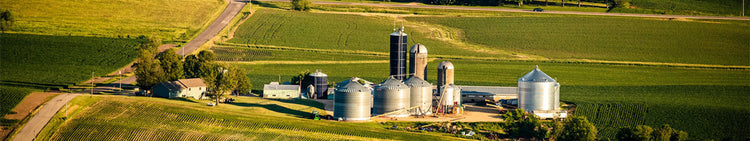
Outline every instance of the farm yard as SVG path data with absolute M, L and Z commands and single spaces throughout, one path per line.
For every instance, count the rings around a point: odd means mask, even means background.
M 750 108 L 739 106 L 747 102 L 746 91 L 750 90 L 750 69 L 732 69 L 724 66 L 747 66 L 750 62 L 747 58 L 748 43 L 750 24 L 745 21 L 659 19 L 561 15 L 502 13 L 467 11 L 464 17 L 460 11 L 449 14 L 434 13 L 423 15 L 346 12 L 346 6 L 336 5 L 304 13 L 261 7 L 237 30 L 235 38 L 223 43 L 217 43 L 219 50 L 229 47 L 233 49 L 245 48 L 253 50 L 284 51 L 294 58 L 262 59 L 224 62 L 246 69 L 255 87 L 272 81 L 287 80 L 305 70 L 322 69 L 328 76 L 330 81 L 340 82 L 354 76 L 375 82 L 383 81 L 388 74 L 386 58 L 371 58 L 373 62 L 359 63 L 371 54 L 387 54 L 386 35 L 390 33 L 394 20 L 404 20 L 410 45 L 418 42 L 426 45 L 431 58 L 438 58 L 429 62 L 427 80 L 433 83 L 437 82 L 434 69 L 439 61 L 452 61 L 456 68 L 456 83 L 462 85 L 516 86 L 516 79 L 537 65 L 562 83 L 560 100 L 577 105 L 576 114 L 588 117 L 599 128 L 601 138 L 613 138 L 619 128 L 628 126 L 643 125 L 657 126 L 669 124 L 676 129 L 687 131 L 693 139 L 723 139 L 741 137 L 747 134 L 747 127 L 750 123 L 740 120 L 750 116 Z M 604 63 L 595 61 L 657 62 L 661 64 L 643 65 L 624 63 Z M 711 68 L 671 66 L 677 64 L 701 64 L 719 66 Z M 305 20 L 309 16 L 320 17 L 331 24 L 316 24 L 316 20 Z M 284 18 L 284 22 L 259 20 L 274 16 Z M 405 9 L 379 7 L 379 11 L 396 11 Z M 346 27 L 347 23 L 357 23 L 357 28 Z M 374 30 L 369 32 L 355 32 L 364 28 Z M 347 56 L 351 61 L 342 61 L 340 56 Z M 283 7 L 283 3 L 267 2 Z M 595 60 L 577 62 L 569 60 Z
M 66 123 L 55 128 L 48 127 L 38 136 L 37 140 L 199 140 L 462 140 L 457 138 L 432 134 L 416 133 L 404 133 L 400 131 L 387 130 L 385 126 L 374 123 L 352 123 L 328 121 L 317 121 L 309 119 L 299 119 L 303 116 L 309 116 L 313 110 L 323 111 L 320 103 L 303 100 L 276 100 L 262 99 L 258 97 L 235 97 L 241 102 L 230 104 L 222 104 L 215 107 L 202 106 L 198 104 L 206 101 L 182 100 L 171 100 L 160 98 L 116 96 L 98 96 L 92 97 L 82 96 L 75 99 L 71 104 L 71 111 L 76 113 L 71 115 Z M 60 112 L 52 119 L 59 123 L 64 116 L 64 112 Z M 55 130 L 54 134 L 49 130 Z

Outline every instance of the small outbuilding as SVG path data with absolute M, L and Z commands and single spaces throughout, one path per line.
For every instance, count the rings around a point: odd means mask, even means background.
M 198 78 L 191 78 L 189 79 L 180 79 L 176 81 L 163 82 L 153 87 L 154 96 L 169 98 L 182 97 L 191 97 L 196 99 L 200 99 L 204 97 L 206 90 L 206 85 L 203 80 L 204 79 Z
M 263 98 L 299 98 L 300 96 L 300 86 L 296 85 L 280 85 L 279 82 L 271 82 L 270 84 L 266 84 L 264 85 L 263 94 Z

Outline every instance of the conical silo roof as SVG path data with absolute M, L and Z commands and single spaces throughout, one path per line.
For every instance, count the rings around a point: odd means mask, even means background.
M 356 81 L 358 80 L 353 80 L 354 78 L 350 79 L 343 82 L 345 84 L 337 88 L 336 91 L 341 92 L 358 92 L 369 91 L 369 89 L 358 82 Z
M 316 72 L 310 74 L 310 76 L 317 77 L 327 77 L 327 76 L 326 74 L 321 72 L 322 71 L 318 69 L 317 71 L 316 69 Z
M 380 89 L 408 89 L 409 87 L 404 84 L 401 80 L 395 79 L 393 76 L 386 80 L 377 87 Z
M 520 82 L 556 82 L 555 80 L 546 74 L 538 68 L 538 65 L 536 68 L 522 77 L 517 80 Z
M 443 68 L 450 69 L 454 69 L 454 68 L 453 64 L 449 61 L 443 61 L 439 63 L 438 68 L 439 69 Z
M 414 45 L 410 48 L 410 53 L 414 54 L 415 53 L 427 53 L 427 48 L 423 45 L 419 43 L 418 43 Z
M 428 82 L 418 77 L 413 77 L 413 76 L 411 77 L 405 81 L 404 82 L 405 85 L 412 87 L 432 87 L 432 85 Z

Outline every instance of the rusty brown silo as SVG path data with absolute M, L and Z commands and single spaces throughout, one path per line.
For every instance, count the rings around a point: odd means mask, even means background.
M 437 81 L 438 81 L 437 85 L 438 91 L 440 91 L 442 87 L 447 85 L 449 84 L 453 84 L 454 82 L 454 67 L 452 63 L 448 61 L 443 61 L 438 64 L 437 73 L 438 76 Z
M 409 73 L 414 75 L 411 77 L 418 77 L 424 80 L 426 80 L 426 68 L 428 60 L 427 55 L 427 50 L 425 46 L 419 43 L 418 43 L 411 47 L 410 52 L 409 69 Z

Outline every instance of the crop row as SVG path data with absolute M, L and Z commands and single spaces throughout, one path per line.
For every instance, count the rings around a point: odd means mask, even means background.
M 431 136 L 392 133 L 391 131 L 353 124 L 324 121 L 301 120 L 295 118 L 277 117 L 258 115 L 237 115 L 203 111 L 205 109 L 187 109 L 183 107 L 158 104 L 150 104 L 146 102 L 126 102 L 114 100 L 107 100 L 102 103 L 95 105 L 87 112 L 77 118 L 71 120 L 68 124 L 57 131 L 51 140 L 173 140 L 204 140 L 208 139 L 213 140 L 235 139 L 244 140 L 248 138 L 263 139 L 285 138 L 294 139 L 320 139 L 322 137 L 295 134 L 287 135 L 269 132 L 263 130 L 277 129 L 283 131 L 301 131 L 306 132 L 361 137 L 387 139 L 405 139 L 438 138 Z M 185 138 L 173 138 L 181 136 Z
M 0 81 L 5 81 L 23 83 L 51 85 L 67 85 L 81 82 L 90 78 L 93 71 L 98 76 L 105 75 L 122 67 L 133 61 L 137 55 L 135 48 L 138 42 L 133 39 L 122 39 L 91 37 L 59 36 L 16 34 L 4 34 L 0 40 L 4 46 L 0 50 L 0 76 Z
M 32 92 L 32 89 L 24 88 L 17 87 L 5 86 L 0 85 L 0 98 L 0 104 L 0 117 L 4 117 L 6 114 L 10 113 L 15 106 L 23 100 L 26 96 Z

